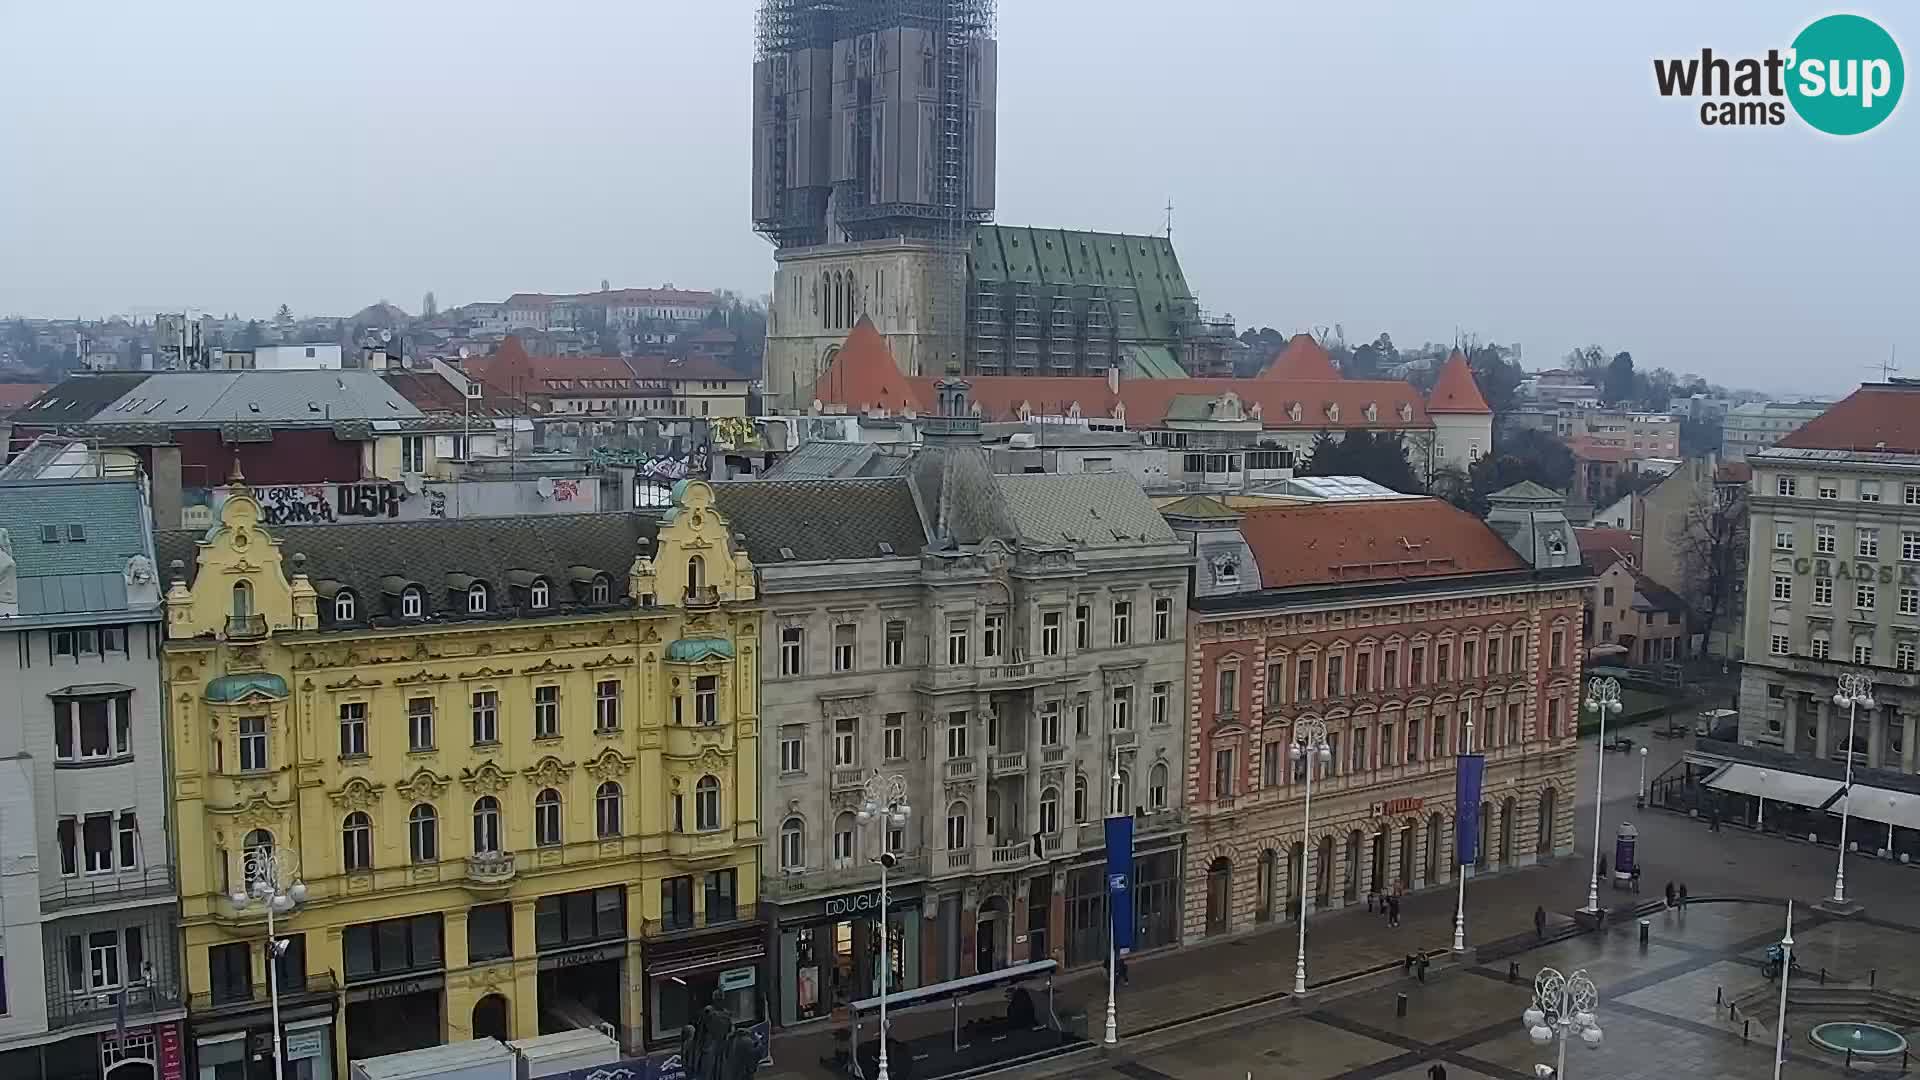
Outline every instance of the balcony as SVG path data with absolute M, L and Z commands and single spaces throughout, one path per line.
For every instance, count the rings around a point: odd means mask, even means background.
M 689 586 L 684 590 L 683 598 L 685 606 L 690 609 L 709 608 L 717 607 L 719 600 L 717 586 L 707 585 Z
M 149 900 L 168 899 L 176 896 L 176 885 L 172 866 L 148 867 L 140 872 L 90 878 L 65 879 L 54 885 L 43 885 L 40 895 L 42 912 L 50 913 L 70 908 L 98 905 L 123 905 Z
M 669 759 L 689 760 L 700 757 L 708 747 L 716 747 L 724 752 L 732 749 L 732 724 L 692 725 L 670 724 L 665 727 L 663 753 Z
M 877 887 L 880 869 L 872 863 L 857 863 L 847 867 L 810 869 L 780 872 L 776 887 L 784 896 L 811 892 L 836 892 L 867 886 Z M 928 866 L 925 853 L 896 854 L 896 866 L 890 873 L 890 879 L 896 881 L 924 875 Z
M 270 1007 L 269 985 L 263 980 L 248 986 L 230 987 L 194 994 L 187 1000 L 189 1011 L 195 1014 L 231 1014 L 248 1012 L 254 1009 L 266 1010 Z M 330 970 L 305 974 L 297 985 L 283 981 L 279 987 L 280 1006 L 284 1012 L 301 1004 L 325 1001 L 339 992 L 339 982 L 335 973 Z
M 1137 731 L 1131 728 L 1123 730 L 1117 730 L 1110 733 L 1111 746 L 1115 749 L 1129 749 L 1137 746 L 1139 740 Z
M 516 872 L 516 858 L 513 852 L 474 853 L 466 858 L 466 882 L 469 887 L 482 890 L 497 890 L 506 888 L 514 879 Z
M 862 789 L 866 781 L 867 775 L 865 771 L 858 767 L 834 768 L 831 778 L 831 791 L 848 791 Z
M 945 868 L 949 871 L 962 871 L 969 870 L 973 864 L 973 852 L 971 848 L 946 851 L 945 857 Z
M 1064 746 L 1058 747 L 1047 747 L 1042 749 L 1042 765 L 1059 765 L 1064 763 L 1068 752 Z
M 1032 855 L 1032 845 L 1030 840 L 995 847 L 991 851 L 991 865 L 996 868 L 1008 868 L 1028 862 Z
M 948 781 L 971 779 L 976 775 L 976 762 L 971 758 L 954 758 L 946 761 L 944 771 L 945 777 Z
M 916 689 L 927 691 L 966 689 L 999 690 L 1016 690 L 1029 688 L 1062 678 L 1067 670 L 1065 657 L 1043 657 L 1038 659 L 1010 661 L 987 659 L 964 665 L 945 665 L 926 668 L 916 682 Z
M 176 978 L 156 978 L 130 988 L 50 995 L 47 1001 L 48 1029 L 53 1029 L 115 1021 L 119 1015 L 119 997 L 126 994 L 126 1011 L 130 1026 L 146 1015 L 180 1008 L 185 1001 Z
M 694 859 L 704 859 L 724 856 L 733 851 L 736 845 L 732 829 L 720 829 L 705 832 L 687 833 L 669 833 L 667 837 L 668 852 L 675 856 Z
M 989 760 L 989 774 L 994 777 L 1011 776 L 1024 776 L 1027 770 L 1027 754 L 1023 751 L 993 754 Z
M 263 639 L 268 635 L 268 625 L 265 615 L 231 615 L 226 619 L 225 639 L 234 641 Z

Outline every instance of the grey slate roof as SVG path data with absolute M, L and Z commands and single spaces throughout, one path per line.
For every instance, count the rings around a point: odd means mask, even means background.
M 518 583 L 531 584 L 532 578 L 509 574 L 516 571 L 548 580 L 555 611 L 584 607 L 588 592 L 574 583 L 570 567 L 589 567 L 608 576 L 615 605 L 625 601 L 629 570 L 636 554 L 652 551 L 660 519 L 642 512 L 274 527 L 266 530 L 282 543 L 283 570 L 291 577 L 295 554 L 306 555 L 306 573 L 325 598 L 341 587 L 354 591 L 361 622 L 385 621 L 398 614 L 399 598 L 386 592 L 391 578 L 422 586 L 429 617 L 448 621 L 515 616 L 527 598 Z M 172 530 L 156 534 L 157 559 L 163 581 L 172 581 L 172 561 L 183 561 L 189 583 L 197 569 L 197 542 L 207 536 L 204 530 Z M 486 616 L 468 616 L 465 604 L 466 577 L 487 583 L 492 611 Z M 332 605 L 324 600 L 320 605 L 323 628 L 331 623 Z
M 152 374 L 86 419 L 87 424 L 303 424 L 328 425 L 344 420 L 419 418 L 423 413 L 376 372 L 355 370 L 297 370 L 289 371 L 171 372 Z
M 903 478 L 872 479 L 745 480 L 714 483 L 716 506 L 734 532 L 744 535 L 746 549 L 755 565 L 766 569 L 783 563 L 885 557 L 880 544 L 890 544 L 896 556 L 917 557 L 926 545 L 926 532 L 907 481 Z M 786 559 L 783 547 L 794 554 Z
M 46 390 L 33 401 L 15 411 L 10 418 L 14 424 L 24 426 L 44 425 L 48 426 L 86 422 L 106 406 L 140 385 L 153 375 L 148 372 L 123 372 L 72 376 Z
M 31 481 L 0 484 L 0 527 L 8 530 L 17 572 L 19 611 L 21 615 L 119 611 L 127 608 L 125 573 L 129 558 L 150 553 L 142 496 L 136 480 L 79 480 Z M 57 539 L 50 542 L 42 539 L 44 525 L 55 525 Z M 71 525 L 81 527 L 81 539 L 72 539 Z
M 1027 474 L 994 477 L 1023 540 L 1038 544 L 1084 548 L 1130 547 L 1144 543 L 1179 543 L 1178 538 L 1136 481 L 1124 473 L 1093 473 L 1085 474 Z

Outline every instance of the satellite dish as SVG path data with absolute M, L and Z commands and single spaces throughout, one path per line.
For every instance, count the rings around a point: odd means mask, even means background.
M 403 486 L 411 495 L 417 495 L 421 492 L 423 485 L 421 475 L 409 473 L 403 477 Z
M 458 354 L 462 360 L 468 359 L 470 356 L 470 350 L 468 346 L 463 345 L 459 347 Z
M 379 331 L 379 338 L 383 343 L 390 342 L 392 337 L 392 333 L 390 329 L 383 329 Z
M 553 479 L 543 476 L 536 480 L 535 487 L 537 494 L 544 499 L 552 497 L 555 487 Z

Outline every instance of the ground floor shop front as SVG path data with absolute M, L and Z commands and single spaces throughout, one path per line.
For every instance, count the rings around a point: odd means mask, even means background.
M 186 1080 L 187 1056 L 181 1020 L 155 1022 L 138 1016 L 125 1027 L 66 1036 L 36 1045 L 0 1051 L 0 1078 L 7 1080 Z

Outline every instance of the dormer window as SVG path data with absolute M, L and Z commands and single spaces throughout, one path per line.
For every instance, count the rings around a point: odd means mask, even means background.
M 550 605 L 550 592 L 549 587 L 544 578 L 533 582 L 529 590 L 529 606 L 536 610 L 544 610 Z
M 474 583 L 467 591 L 467 612 L 476 614 L 485 613 L 488 609 L 488 598 L 487 589 L 484 584 Z
M 247 618 L 253 614 L 253 594 L 251 585 L 249 581 L 243 579 L 236 582 L 232 587 L 231 600 L 231 615 L 235 618 Z
M 417 587 L 410 586 L 401 593 L 401 615 L 406 618 L 421 618 L 424 610 L 424 598 L 421 590 Z
M 611 583 L 605 576 L 594 578 L 590 588 L 590 601 L 595 604 L 606 604 L 611 602 Z
M 356 617 L 356 603 L 354 595 L 350 590 L 343 589 L 335 595 L 333 603 L 333 618 L 336 623 L 349 623 L 354 621 Z

